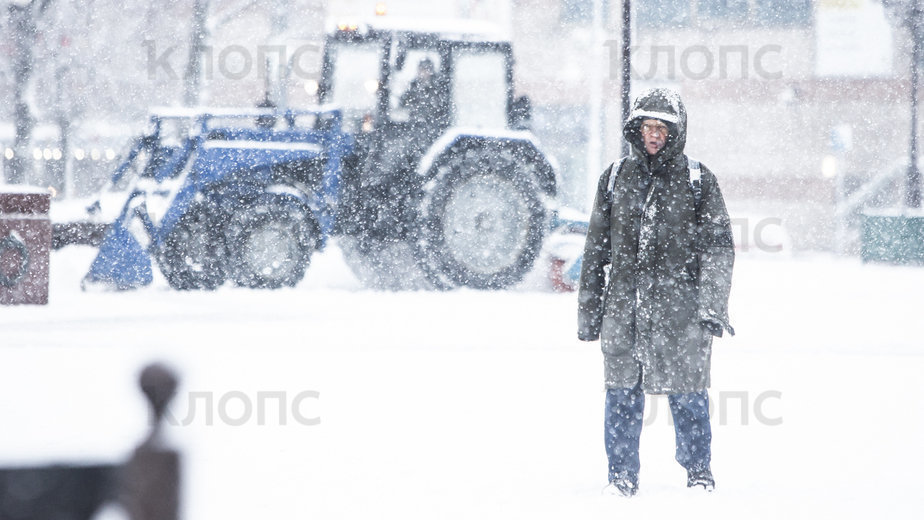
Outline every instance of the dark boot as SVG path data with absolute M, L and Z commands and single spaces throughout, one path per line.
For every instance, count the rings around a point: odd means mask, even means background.
M 632 497 L 638 492 L 638 480 L 637 476 L 626 473 L 619 473 L 609 484 L 604 490 L 604 494 L 617 495 L 627 497 Z
M 715 489 L 715 482 L 710 469 L 706 468 L 701 470 L 688 470 L 687 488 L 693 488 L 701 485 L 706 491 L 711 492 Z

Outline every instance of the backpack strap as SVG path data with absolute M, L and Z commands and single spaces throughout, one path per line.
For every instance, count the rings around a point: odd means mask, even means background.
M 607 191 L 608 199 L 612 202 L 614 194 L 616 178 L 623 165 L 628 157 L 622 157 L 617 165 L 616 163 L 613 163 L 610 168 L 610 173 L 607 185 Z
M 701 180 L 702 174 L 700 161 L 688 159 L 689 179 L 690 184 L 696 206 L 698 208 L 702 199 L 702 185 Z

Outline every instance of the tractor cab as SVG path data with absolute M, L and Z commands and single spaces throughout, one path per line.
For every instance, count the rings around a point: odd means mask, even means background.
M 513 98 L 513 58 L 510 44 L 495 33 L 485 29 L 448 32 L 424 32 L 358 24 L 341 24 L 329 36 L 326 44 L 320 93 L 322 103 L 331 103 L 342 108 L 351 134 L 377 132 L 388 135 L 413 133 L 424 127 L 429 133 L 438 134 L 450 127 L 505 129 L 521 126 Z M 521 106 L 528 103 L 524 100 L 517 102 Z
M 484 25 L 469 26 L 457 21 L 447 28 L 410 29 L 382 18 L 374 24 L 341 24 L 329 33 L 325 44 L 319 93 L 321 104 L 338 107 L 343 113 L 344 132 L 355 136 L 354 155 L 344 159 L 338 223 L 345 258 L 367 284 L 386 288 L 407 287 L 404 273 L 394 278 L 390 273 L 423 272 L 428 285 L 451 286 L 504 287 L 519 280 L 532 264 L 542 237 L 544 211 L 540 196 L 555 196 L 555 170 L 526 127 L 529 103 L 525 97 L 513 100 L 513 56 L 510 42 Z M 368 277 L 362 274 L 370 265 L 390 265 Z M 394 258 L 403 257 L 411 268 L 396 268 Z

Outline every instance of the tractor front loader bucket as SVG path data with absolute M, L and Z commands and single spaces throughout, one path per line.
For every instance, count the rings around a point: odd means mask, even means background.
M 83 289 L 98 288 L 121 290 L 138 288 L 149 284 L 153 281 L 152 262 L 146 247 L 142 245 L 128 227 L 141 224 L 137 211 L 137 206 L 130 201 L 120 218 L 110 225 L 99 247 L 99 251 L 82 281 Z

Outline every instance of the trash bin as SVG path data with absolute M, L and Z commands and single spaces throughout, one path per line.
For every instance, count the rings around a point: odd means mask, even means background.
M 924 211 L 904 209 L 906 210 L 888 212 L 882 211 L 876 213 L 868 212 L 863 214 L 861 237 L 861 256 L 864 262 L 884 262 L 898 264 L 924 265 Z
M 46 189 L 8 185 L 0 187 L 0 305 L 19 304 L 48 304 L 49 252 L 51 242 L 51 225 L 49 217 L 50 195 Z

